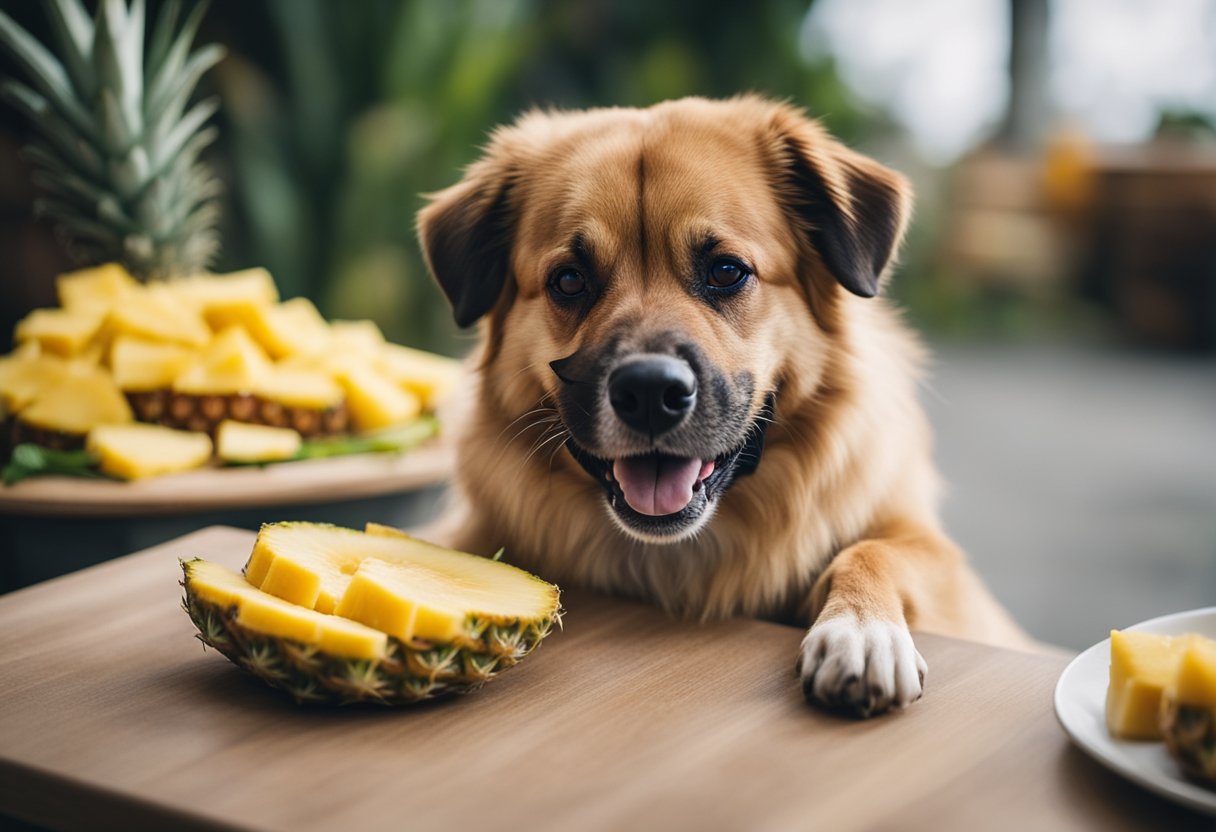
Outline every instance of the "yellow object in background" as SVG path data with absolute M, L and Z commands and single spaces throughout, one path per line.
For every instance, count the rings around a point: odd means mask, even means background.
M 226 420 L 219 424 L 216 435 L 216 453 L 219 458 L 228 462 L 255 463 L 286 460 L 296 455 L 302 444 L 302 436 L 294 429 L 273 427 Z
M 205 465 L 211 457 L 212 443 L 207 434 L 175 430 L 151 424 L 134 423 L 123 425 L 103 425 L 90 430 L 85 447 L 99 459 L 99 467 L 104 473 L 124 479 L 131 480 L 194 469 Z

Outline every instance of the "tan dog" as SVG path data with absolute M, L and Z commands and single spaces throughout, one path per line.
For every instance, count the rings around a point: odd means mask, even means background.
M 866 715 L 908 704 L 921 696 L 925 669 L 909 627 L 1020 647 L 1027 639 L 995 602 L 940 527 L 929 429 L 915 393 L 924 350 L 877 294 L 909 217 L 910 191 L 903 177 L 837 143 L 799 111 L 755 96 L 721 101 L 686 99 L 638 109 L 529 114 L 499 130 L 460 183 L 437 194 L 419 216 L 420 235 L 430 267 L 464 327 L 483 320 L 466 422 L 460 430 L 456 504 L 443 526 L 449 543 L 473 552 L 507 548 L 512 560 L 556 582 L 648 599 L 675 613 L 706 618 L 737 614 L 813 622 L 798 659 L 807 699 Z

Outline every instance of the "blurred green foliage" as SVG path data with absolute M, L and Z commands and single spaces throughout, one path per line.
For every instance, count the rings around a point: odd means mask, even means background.
M 440 294 L 426 276 L 414 234 L 414 218 L 425 193 L 456 182 L 492 127 L 531 107 L 641 106 L 684 95 L 726 96 L 749 90 L 812 105 L 841 139 L 855 141 L 870 125 L 847 97 L 830 64 L 808 65 L 799 55 L 799 33 L 809 5 L 805 0 L 778 0 L 754 4 L 681 0 L 659 3 L 648 0 L 363 0 L 338 3 L 327 0 L 221 0 L 211 9 L 208 34 L 231 49 L 211 80 L 223 99 L 221 140 L 215 157 L 229 186 L 222 269 L 261 263 L 271 269 L 286 295 L 304 294 L 315 298 L 330 317 L 372 317 L 395 340 L 458 353 L 464 348 Z

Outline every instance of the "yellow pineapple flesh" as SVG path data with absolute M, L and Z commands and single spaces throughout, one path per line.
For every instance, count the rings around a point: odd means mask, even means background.
M 98 457 L 100 469 L 105 473 L 122 479 L 133 480 L 191 470 L 206 465 L 212 454 L 212 442 L 206 434 L 173 430 L 160 426 L 138 423 L 122 425 L 105 425 L 97 427 L 89 432 L 85 448 Z
M 218 330 L 234 322 L 226 312 L 230 309 L 247 305 L 270 305 L 278 302 L 278 291 L 268 271 L 263 268 L 252 268 L 245 270 L 221 275 L 201 275 L 179 279 L 169 284 L 174 293 L 186 304 L 199 309 L 208 323 Z
M 272 358 L 278 359 L 299 353 L 307 353 L 325 349 L 329 342 L 329 329 L 325 321 L 311 301 L 301 297 L 272 305 L 248 303 L 234 305 L 227 310 L 231 320 L 242 324 Z
M 116 334 L 126 334 L 154 341 L 176 343 L 192 347 L 202 347 L 211 340 L 211 329 L 197 310 L 183 304 L 167 286 L 149 286 L 126 294 L 109 311 L 107 326 Z
M 302 436 L 291 428 L 278 428 L 226 420 L 221 422 L 216 433 L 216 454 L 220 459 L 228 462 L 249 463 L 271 462 L 290 459 L 298 453 L 302 444 Z
M 373 626 L 393 624 L 389 633 L 403 640 L 449 641 L 459 637 L 470 615 L 485 620 L 527 619 L 556 599 L 553 588 L 518 569 L 477 556 L 455 552 L 404 535 L 368 534 L 346 529 L 305 524 L 278 524 L 262 527 L 245 573 L 250 583 L 287 601 L 328 613 L 337 613 Z
M 90 310 L 36 309 L 19 322 L 15 331 L 15 340 L 19 342 L 33 341 L 39 343 L 43 351 L 67 357 L 79 354 L 99 332 L 103 321 L 103 313 Z
M 138 289 L 139 285 L 123 266 L 117 263 L 110 263 L 94 267 L 63 274 L 57 278 L 56 287 L 61 306 L 66 309 L 108 310 L 116 301 L 128 292 Z
M 395 344 L 384 344 L 379 353 L 378 366 L 382 373 L 419 398 L 426 409 L 433 411 L 450 393 L 460 381 L 464 373 L 462 364 L 457 360 Z
M 56 386 L 69 372 L 69 363 L 55 355 L 42 355 L 36 345 L 32 344 L 33 349 L 23 348 L 11 355 L 0 359 L 0 403 L 5 413 L 14 414 L 26 407 L 43 390 Z
M 126 400 L 109 374 L 100 368 L 80 368 L 69 369 L 56 384 L 43 388 L 34 398 L 32 402 L 17 414 L 18 429 L 26 427 L 81 438 L 97 425 L 120 424 L 132 421 L 133 414 Z
M 118 335 L 111 344 L 109 364 L 115 381 L 124 392 L 136 392 L 161 390 L 172 386 L 175 380 L 195 360 L 197 353 L 194 349 L 177 344 L 152 341 L 127 335 Z
M 351 363 L 339 373 L 338 379 L 345 391 L 353 422 L 356 428 L 362 431 L 373 431 L 405 423 L 417 417 L 422 411 L 422 401 L 414 394 L 398 386 L 386 376 L 369 367 Z

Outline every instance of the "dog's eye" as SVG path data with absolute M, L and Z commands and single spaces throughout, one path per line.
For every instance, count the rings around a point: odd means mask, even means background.
M 711 265 L 707 279 L 709 286 L 718 289 L 732 289 L 741 287 L 751 273 L 744 264 L 733 258 L 717 258 Z
M 554 292 L 563 297 L 572 298 L 582 295 L 587 289 L 586 280 L 582 274 L 574 269 L 567 268 L 559 271 L 553 276 L 550 284 Z

